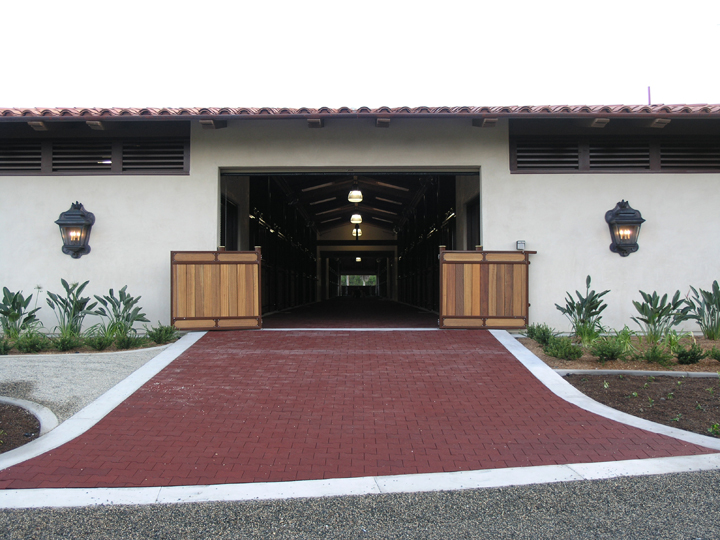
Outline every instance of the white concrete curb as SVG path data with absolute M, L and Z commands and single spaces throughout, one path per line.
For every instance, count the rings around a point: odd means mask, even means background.
M 119 405 L 139 388 L 163 369 L 205 335 L 205 331 L 188 334 L 163 351 L 129 376 L 53 430 L 47 434 L 21 447 L 0 455 L 0 470 L 38 456 L 62 445 L 85 432 L 97 423 Z
M 42 436 L 55 428 L 59 423 L 56 415 L 49 409 L 39 404 L 29 401 L 21 399 L 0 396 L 0 403 L 4 403 L 20 407 L 29 411 L 37 418 L 40 424 L 40 430 L 39 435 Z

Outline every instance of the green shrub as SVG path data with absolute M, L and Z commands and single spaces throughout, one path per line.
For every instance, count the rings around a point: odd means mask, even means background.
M 622 340 L 615 336 L 607 336 L 599 339 L 593 344 L 590 350 L 592 355 L 597 357 L 600 362 L 610 361 L 624 358 L 626 354 L 626 345 Z
M 7 355 L 12 348 L 12 346 L 9 340 L 3 338 L 1 339 L 0 340 L 0 355 Z
M 598 294 L 594 290 L 590 290 L 591 278 L 588 274 L 586 281 L 586 292 L 583 297 L 576 289 L 577 302 L 568 291 L 565 308 L 555 303 L 557 309 L 569 319 L 572 325 L 574 334 L 579 338 L 583 346 L 588 346 L 594 342 L 602 333 L 603 329 L 600 323 L 602 311 L 607 308 L 607 304 L 601 299 L 610 290 L 606 290 Z
M 31 329 L 20 335 L 15 342 L 15 346 L 21 353 L 38 353 L 48 349 L 52 346 L 51 341 L 43 334 L 37 330 Z
M 134 335 L 127 335 L 123 336 L 120 336 L 115 339 L 115 344 L 117 348 L 122 350 L 127 349 L 133 348 L 140 347 L 146 343 L 146 338 Z
M 720 339 L 720 287 L 717 280 L 712 283 L 711 291 L 697 290 L 691 286 L 693 297 L 686 300 L 689 310 L 688 318 L 697 321 L 705 338 L 712 340 Z
M 113 342 L 113 338 L 109 336 L 102 334 L 96 334 L 92 335 L 87 335 L 84 339 L 84 343 L 88 346 L 97 351 L 101 351 L 107 349 Z
M 713 346 L 711 350 L 708 352 L 707 356 L 712 359 L 718 361 L 720 361 L 720 351 L 717 347 Z
M 697 343 L 693 343 L 689 348 L 679 348 L 676 352 L 678 363 L 682 365 L 686 365 L 695 364 L 708 355 Z
M 646 361 L 650 363 L 656 363 L 665 366 L 669 365 L 673 357 L 672 354 L 659 344 L 656 343 L 638 355 L 638 359 Z
M 83 340 L 79 337 L 71 335 L 62 335 L 61 335 L 51 340 L 54 347 L 60 351 L 66 351 L 75 349 L 80 348 L 83 344 Z
M 568 360 L 575 360 L 579 358 L 583 355 L 583 351 L 582 347 L 575 345 L 569 337 L 552 337 L 547 345 L 542 349 L 547 355 L 561 359 Z
M 11 339 L 17 339 L 22 332 L 31 329 L 39 324 L 35 315 L 40 308 L 35 308 L 31 310 L 27 311 L 28 307 L 33 295 L 25 299 L 20 290 L 14 293 L 3 287 L 3 299 L 0 303 L 0 325 L 5 336 Z
M 545 324 L 532 324 L 527 327 L 526 334 L 528 338 L 532 339 L 542 346 L 546 346 L 549 342 L 551 338 L 555 337 L 557 334 L 554 329 Z
M 172 326 L 168 326 L 162 325 L 158 320 L 158 326 L 149 328 L 145 325 L 146 337 L 155 343 L 159 345 L 165 344 L 176 339 L 178 336 L 178 331 Z
M 633 305 L 641 316 L 631 318 L 642 328 L 647 343 L 656 344 L 667 335 L 670 329 L 688 318 L 687 313 L 689 309 L 685 304 L 685 300 L 680 298 L 680 294 L 678 290 L 668 304 L 667 293 L 660 298 L 655 291 L 651 295 L 639 290 L 644 302 L 632 301 Z

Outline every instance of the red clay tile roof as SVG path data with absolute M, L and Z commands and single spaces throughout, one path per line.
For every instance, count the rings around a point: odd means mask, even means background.
M 720 104 L 697 104 L 693 105 L 625 105 L 569 106 L 565 105 L 545 106 L 452 107 L 388 107 L 352 109 L 347 107 L 331 108 L 187 108 L 0 108 L 0 121 L 8 119 L 38 119 L 103 118 L 132 119 L 163 118 L 189 119 L 194 118 L 295 118 L 403 116 L 412 117 L 509 117 L 528 117 L 633 116 L 685 116 L 720 116 Z

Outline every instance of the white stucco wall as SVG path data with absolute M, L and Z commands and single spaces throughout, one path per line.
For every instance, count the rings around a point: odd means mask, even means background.
M 491 129 L 473 128 L 469 119 L 429 120 L 393 119 L 390 129 L 375 129 L 373 120 L 327 120 L 322 129 L 309 129 L 303 120 L 230 121 L 226 130 L 204 130 L 194 123 L 191 144 L 191 172 L 189 176 L 100 176 L 66 177 L 0 176 L 0 285 L 30 293 L 36 284 L 60 292 L 60 277 L 73 281 L 91 280 L 87 292 L 100 295 L 127 284 L 129 293 L 143 296 L 141 303 L 152 322 L 169 320 L 169 251 L 174 250 L 214 250 L 218 241 L 219 171 L 224 168 L 247 172 L 331 170 L 335 171 L 454 170 L 476 175 L 482 169 L 482 226 L 485 250 L 513 250 L 517 239 L 527 240 L 527 250 L 536 250 L 530 269 L 531 322 L 546 322 L 561 330 L 569 327 L 553 304 L 562 303 L 566 290 L 584 289 L 584 277 L 591 273 L 595 289 L 610 289 L 604 322 L 611 327 L 633 326 L 631 299 L 639 299 L 638 290 L 687 293 L 690 284 L 706 288 L 719 277 L 720 257 L 717 232 L 720 220 L 715 204 L 720 174 L 674 174 L 510 175 L 506 120 Z M 647 219 L 641 230 L 639 251 L 624 258 L 609 251 L 610 238 L 603 214 L 624 198 Z M 97 217 L 91 238 L 92 253 L 77 260 L 63 254 L 56 219 L 77 199 Z M 42 321 L 51 329 L 55 323 L 51 310 L 44 306 Z
M 216 221 L 213 216 L 217 206 L 215 194 L 216 179 L 205 179 L 192 176 L 94 176 L 72 177 L 48 176 L 40 177 L 18 176 L 0 178 L 0 285 L 13 291 L 22 290 L 27 297 L 36 285 L 56 293 L 62 293 L 61 277 L 72 283 L 91 280 L 84 293 L 103 295 L 112 287 L 116 292 L 126 284 L 129 295 L 142 296 L 140 304 L 152 323 L 169 324 L 169 254 L 170 250 L 214 249 L 216 238 Z M 77 260 L 63 254 L 59 228 L 54 222 L 77 199 L 97 218 L 90 237 L 91 252 Z M 38 314 L 47 329 L 52 330 L 56 323 L 52 310 L 46 304 L 46 295 L 42 294 L 39 305 L 43 307 Z

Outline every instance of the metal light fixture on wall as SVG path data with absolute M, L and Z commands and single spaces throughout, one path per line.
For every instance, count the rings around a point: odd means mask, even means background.
M 81 203 L 77 202 L 71 204 L 70 210 L 61 213 L 59 219 L 54 222 L 59 226 L 63 243 L 62 251 L 66 254 L 70 255 L 74 258 L 78 258 L 90 252 L 89 240 L 92 227 L 95 221 L 95 217 L 93 213 L 86 211 Z
M 624 257 L 639 250 L 638 240 L 641 224 L 645 221 L 638 210 L 632 209 L 627 201 L 623 200 L 616 204 L 615 208 L 605 213 L 605 219 L 609 226 L 612 242 L 610 246 L 611 251 Z
M 356 225 L 354 229 L 352 231 L 352 235 L 357 238 L 359 238 L 361 235 L 362 237 L 362 232 L 359 226 L 360 225 Z

